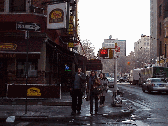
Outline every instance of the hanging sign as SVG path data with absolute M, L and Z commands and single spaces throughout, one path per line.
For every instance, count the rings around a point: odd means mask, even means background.
M 73 16 L 71 14 L 69 22 L 69 28 L 68 30 L 69 32 L 68 31 L 69 35 L 73 35 L 73 27 L 74 29 L 73 20 Z
M 50 29 L 55 29 L 66 28 L 66 14 L 67 4 L 65 3 L 60 3 L 58 4 L 48 5 L 47 10 L 47 28 Z

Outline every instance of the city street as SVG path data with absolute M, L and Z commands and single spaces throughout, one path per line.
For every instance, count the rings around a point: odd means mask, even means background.
M 159 126 L 167 126 L 168 124 L 168 103 L 168 94 L 164 93 L 159 94 L 161 93 L 153 92 L 152 94 L 148 94 L 147 92 L 144 93 L 140 87 L 136 85 L 131 85 L 127 83 L 120 83 L 122 84 L 118 84 L 119 89 L 124 92 L 124 100 L 122 101 L 125 101 L 132 106 L 135 111 L 131 117 L 129 121 L 130 123 L 135 122 L 136 122 L 137 126 L 138 124 L 140 125 Z
M 91 116 L 89 113 L 89 102 L 84 99 L 83 100 L 82 108 L 81 112 L 82 112 L 80 115 L 72 116 L 70 114 L 71 111 L 70 106 L 64 107 L 59 107 L 59 109 L 56 108 L 58 107 L 51 106 L 45 107 L 41 106 L 41 107 L 36 106 L 32 107 L 32 111 L 41 111 L 44 113 L 46 110 L 51 117 L 52 118 L 37 118 L 17 120 L 13 123 L 0 123 L 7 126 L 9 125 L 26 126 L 45 126 L 52 125 L 50 126 L 59 125 L 61 126 L 66 125 L 94 125 L 92 126 L 101 125 L 105 126 L 108 125 L 117 125 L 126 126 L 130 125 L 130 126 L 134 125 L 141 126 L 167 126 L 168 124 L 168 105 L 167 107 L 168 101 L 168 94 L 164 93 L 160 94 L 155 92 L 155 93 L 150 94 L 142 92 L 141 87 L 140 87 L 136 85 L 131 85 L 127 83 L 123 82 L 124 83 L 118 83 L 119 90 L 124 92 L 123 101 L 123 106 L 121 107 L 112 107 L 111 104 L 112 89 L 111 87 L 106 96 L 106 98 L 105 106 L 99 109 L 99 113 L 101 114 Z M 123 114 L 119 115 L 115 114 L 117 111 L 124 110 L 126 106 L 133 109 L 135 111 L 129 115 L 125 115 Z M 61 115 L 58 117 L 56 112 L 61 113 L 62 110 L 64 114 L 63 116 Z M 67 110 L 64 112 L 63 108 Z M 39 110 L 42 109 L 44 110 Z

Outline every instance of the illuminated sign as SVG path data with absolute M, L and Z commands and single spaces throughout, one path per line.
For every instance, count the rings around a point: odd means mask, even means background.
M 39 89 L 35 87 L 30 87 L 32 88 L 27 89 L 27 96 L 41 96 L 40 89 Z
M 100 57 L 108 57 L 108 49 L 100 49 L 99 53 L 100 51 Z
M 16 44 L 12 43 L 1 43 L 0 46 L 0 50 L 16 50 L 17 46 Z

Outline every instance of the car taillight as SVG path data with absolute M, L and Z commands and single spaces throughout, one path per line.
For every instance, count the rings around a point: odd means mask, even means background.
M 150 84 L 154 87 L 156 85 L 154 84 Z

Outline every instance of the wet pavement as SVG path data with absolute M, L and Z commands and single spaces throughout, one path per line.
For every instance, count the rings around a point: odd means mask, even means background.
M 134 122 L 137 126 L 139 122 L 140 124 L 138 125 L 157 126 L 167 126 L 168 124 L 168 94 L 166 93 L 162 93 L 154 92 L 150 94 L 146 92 L 146 93 L 143 92 L 141 87 L 137 85 L 131 85 L 127 83 L 123 83 L 118 85 L 119 89 L 124 92 L 124 100 L 127 104 L 128 105 L 130 104 L 135 111 L 134 112 L 131 116 L 130 120 L 126 120 L 127 122 L 130 121 L 131 123 Z
M 0 112 L 0 120 L 3 121 L 3 124 L 8 125 L 28 125 L 26 126 L 33 125 L 43 125 L 47 124 L 56 125 L 64 125 L 106 125 L 117 124 L 121 123 L 125 118 L 130 117 L 134 110 L 130 109 L 130 106 L 127 106 L 127 103 L 123 101 L 122 107 L 112 107 L 111 102 L 112 93 L 111 89 L 107 92 L 106 97 L 105 106 L 100 108 L 99 106 L 98 114 L 96 116 L 93 112 L 93 115 L 90 115 L 90 102 L 85 99 L 83 99 L 81 114 L 79 115 L 72 116 L 71 113 L 71 96 L 67 93 L 62 94 L 62 99 L 54 99 L 28 100 L 27 103 L 27 112 L 26 114 L 26 109 L 25 100 L 19 100 L 1 99 Z M 13 123 L 6 123 L 6 119 L 12 116 L 16 117 L 15 118 Z M 124 122 L 122 122 L 128 124 L 130 123 Z
M 5 122 L 0 123 L 0 125 L 12 126 L 16 125 L 17 126 L 49 126 L 47 125 L 56 126 L 73 125 L 77 126 L 81 125 L 102 126 L 106 126 L 110 125 L 117 126 L 167 126 L 168 124 L 168 94 L 164 93 L 160 94 L 155 92 L 151 94 L 146 93 L 142 92 L 142 88 L 136 85 L 131 85 L 127 83 L 122 83 L 117 86 L 124 94 L 122 100 L 122 107 L 112 107 L 111 102 L 112 104 L 112 88 L 110 88 L 106 95 L 105 107 L 99 107 L 98 115 L 90 115 L 89 109 L 90 111 L 89 101 L 86 101 L 86 99 L 83 99 L 81 114 L 72 116 L 71 113 L 71 96 L 67 93 L 62 94 L 62 99 L 54 99 L 28 100 L 27 113 L 25 115 L 25 100 L 6 100 L 8 99 L 2 100 L 1 98 L 0 107 L 0 119 Z M 6 119 L 11 116 L 15 116 L 15 121 L 12 123 L 6 123 Z

